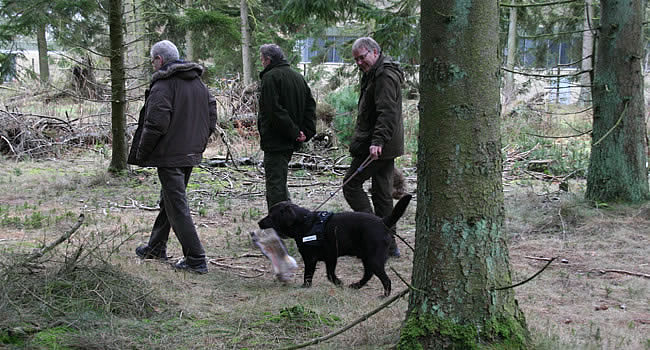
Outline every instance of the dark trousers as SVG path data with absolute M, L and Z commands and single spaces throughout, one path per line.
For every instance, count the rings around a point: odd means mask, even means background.
M 271 152 L 264 152 L 264 157 L 263 164 L 265 172 L 266 199 L 268 209 L 278 202 L 290 200 L 287 184 L 288 172 L 288 165 L 293 153 L 292 149 L 291 151 Z
M 348 170 L 344 177 L 344 182 L 350 179 L 343 187 L 343 193 L 346 200 L 349 205 L 354 211 L 372 213 L 382 218 L 389 215 L 392 211 L 393 207 L 393 197 L 392 199 L 393 184 L 394 159 L 374 160 L 357 174 L 358 167 L 364 162 L 365 157 L 354 157 Z M 371 195 L 373 207 L 371 206 L 370 201 L 362 185 L 369 179 L 371 179 Z M 391 235 L 390 249 L 394 250 L 396 246 L 395 240 L 393 235 Z M 391 231 L 395 233 L 395 227 L 390 227 Z
M 158 175 L 161 185 L 160 204 L 160 211 L 154 223 L 151 236 L 148 245 L 154 249 L 159 249 L 167 245 L 170 229 L 173 229 L 176 236 L 181 244 L 184 257 L 189 265 L 197 264 L 205 261 L 205 252 L 199 238 L 191 216 L 189 206 L 186 195 L 186 188 L 190 178 L 193 168 L 191 167 L 158 167 Z

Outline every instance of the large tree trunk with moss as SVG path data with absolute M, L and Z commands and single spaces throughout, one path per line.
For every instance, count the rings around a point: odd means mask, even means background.
M 601 5 L 601 31 L 599 36 L 596 62 L 594 70 L 593 95 L 594 113 L 591 154 L 587 182 L 586 198 L 599 202 L 618 201 L 637 202 L 649 199 L 648 173 L 646 168 L 647 148 L 642 68 L 643 50 L 642 29 L 645 10 L 645 1 L 639 0 L 626 1 L 602 0 Z
M 126 128 L 125 107 L 126 102 L 125 89 L 124 45 L 123 19 L 122 0 L 110 0 L 109 7 L 109 29 L 110 51 L 111 87 L 111 112 L 112 134 L 112 157 L 109 170 L 114 173 L 118 173 L 126 169 L 127 151 L 127 145 L 125 132 Z
M 36 29 L 37 37 L 37 42 L 39 61 L 39 71 L 40 79 L 41 83 L 45 83 L 49 82 L 50 76 L 48 58 L 48 53 L 46 37 L 46 24 L 42 23 L 37 24 L 37 31 Z
M 419 132 L 416 243 L 412 278 L 414 289 L 410 295 L 407 321 L 402 331 L 398 348 L 403 349 L 470 349 L 482 344 L 492 344 L 496 348 L 507 343 L 510 349 L 526 349 L 528 334 L 523 314 L 519 309 L 512 289 L 495 290 L 512 284 L 504 227 L 504 213 L 499 108 L 498 5 L 493 0 L 446 1 L 422 1 L 421 6 L 421 88 Z

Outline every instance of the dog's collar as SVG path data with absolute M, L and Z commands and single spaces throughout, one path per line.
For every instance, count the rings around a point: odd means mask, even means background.
M 303 244 L 314 245 L 320 245 L 325 239 L 324 230 L 325 232 L 325 226 L 327 222 L 333 214 L 332 212 L 322 211 L 318 211 L 313 213 L 313 222 L 310 232 L 300 238 Z

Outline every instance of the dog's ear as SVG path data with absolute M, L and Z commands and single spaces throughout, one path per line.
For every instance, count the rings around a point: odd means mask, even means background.
M 295 211 L 291 205 L 287 205 L 282 208 L 280 212 L 280 217 L 282 218 L 283 224 L 289 227 L 293 226 L 296 220 L 297 216 L 295 212 Z

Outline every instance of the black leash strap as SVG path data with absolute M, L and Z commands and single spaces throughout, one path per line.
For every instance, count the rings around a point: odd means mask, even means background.
M 317 211 L 326 203 L 338 193 L 351 179 L 365 169 L 373 160 L 370 155 L 369 155 L 349 178 L 344 181 L 342 185 L 337 188 L 336 191 L 330 193 L 330 195 L 327 199 L 314 209 L 314 211 Z

